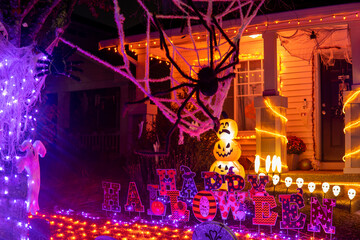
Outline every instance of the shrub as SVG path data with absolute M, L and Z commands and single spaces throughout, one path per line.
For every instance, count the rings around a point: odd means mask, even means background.
M 295 136 L 288 136 L 287 139 L 288 139 L 287 148 L 287 153 L 290 154 L 300 154 L 306 151 L 306 146 L 304 142 L 299 138 Z

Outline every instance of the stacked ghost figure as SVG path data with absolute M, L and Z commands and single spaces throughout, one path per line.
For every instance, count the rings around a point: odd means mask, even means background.
M 29 140 L 25 140 L 20 147 L 20 151 L 26 151 L 25 156 L 19 158 L 17 162 L 17 169 L 19 174 L 25 169 L 28 175 L 28 192 L 27 196 L 28 206 L 28 212 L 34 215 L 39 210 L 38 199 L 39 192 L 40 188 L 40 173 L 39 156 L 44 157 L 46 153 L 46 149 L 40 140 L 36 140 L 33 145 Z
M 238 128 L 237 124 L 234 120 L 230 119 L 221 119 L 220 122 L 220 127 L 218 131 L 217 130 L 217 135 L 220 140 L 216 142 L 213 151 L 214 156 L 217 160 L 214 162 L 210 168 L 210 171 L 219 173 L 221 175 L 226 175 L 231 167 L 233 167 L 232 171 L 237 175 L 239 175 L 245 178 L 245 172 L 243 167 L 238 161 L 241 155 L 241 148 L 238 143 L 234 140 L 238 132 Z M 224 180 L 220 189 L 227 189 L 226 183 Z

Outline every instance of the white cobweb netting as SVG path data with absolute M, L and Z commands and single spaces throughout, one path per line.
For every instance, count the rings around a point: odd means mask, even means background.
M 37 102 L 41 90 L 44 85 L 45 77 L 35 78 L 36 72 L 36 63 L 40 55 L 34 54 L 33 46 L 18 48 L 14 46 L 4 38 L 0 37 L 0 146 L 1 160 L 9 161 L 15 159 L 17 147 L 20 144 L 27 132 L 32 130 L 34 118 L 31 115 L 32 109 Z
M 169 14 L 155 15 L 162 26 L 168 26 L 167 22 L 181 21 L 185 27 L 163 31 L 165 41 L 169 49 L 169 53 L 184 74 L 196 79 L 200 69 L 210 65 L 210 33 L 200 21 L 198 16 L 188 1 L 172 0 L 177 9 L 176 14 Z M 217 44 L 213 49 L 214 68 L 226 59 L 222 66 L 230 65 L 234 60 L 233 51 L 227 58 L 227 55 L 233 48 L 212 21 L 212 16 L 216 19 L 220 26 L 224 28 L 224 32 L 235 45 L 240 39 L 243 32 L 257 13 L 264 0 L 259 1 L 251 0 L 220 0 L 210 1 L 193 1 L 196 6 L 202 5 L 198 9 L 207 26 L 213 30 Z M 170 82 L 172 89 L 184 83 L 193 83 L 181 74 L 172 64 L 170 68 L 170 76 L 162 79 L 150 79 L 149 74 L 149 59 L 156 47 L 159 52 L 159 36 L 154 17 L 147 7 L 146 2 L 138 0 L 139 5 L 144 9 L 147 22 L 146 43 L 145 78 L 139 80 L 132 77 L 131 79 L 157 106 L 173 124 L 178 120 L 178 110 L 194 87 L 183 87 L 173 91 L 169 94 L 152 96 L 160 90 L 153 88 L 151 84 Z M 214 122 L 199 104 L 194 93 L 181 113 L 181 120 L 178 126 L 181 132 L 185 132 L 192 136 L 197 136 L 214 127 Z M 213 96 L 207 97 L 200 93 L 200 99 L 214 117 L 219 118 L 222 111 L 223 104 L 231 84 L 232 78 L 219 83 L 217 92 Z M 121 24 L 124 20 L 120 14 L 119 9 L 115 0 L 115 18 L 119 31 L 120 51 L 124 54 L 124 38 Z M 223 77 L 232 72 L 234 68 L 230 67 L 218 73 L 217 78 Z M 230 22 L 233 28 L 227 28 Z M 129 60 L 125 59 L 125 67 Z
M 315 53 L 319 53 L 322 61 L 326 66 L 332 66 L 335 59 L 344 59 L 351 64 L 351 48 L 350 37 L 348 36 L 349 32 L 347 26 L 343 26 L 339 25 L 338 27 L 334 28 L 321 27 L 317 28 L 297 30 L 293 32 L 280 33 L 279 36 L 282 45 L 291 55 L 305 60 L 310 62 Z

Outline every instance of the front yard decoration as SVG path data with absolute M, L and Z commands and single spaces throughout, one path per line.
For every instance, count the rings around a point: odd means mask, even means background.
M 217 132 L 217 136 L 221 139 L 214 145 L 213 153 L 216 159 L 216 161 L 211 165 L 210 170 L 212 172 L 216 172 L 223 176 L 231 169 L 232 173 L 240 176 L 245 177 L 245 172 L 243 167 L 238 161 L 241 155 L 241 149 L 237 142 L 233 139 L 237 136 L 238 130 L 237 123 L 231 119 L 221 119 L 220 122 L 220 126 Z M 227 185 L 224 181 L 221 189 L 227 189 Z

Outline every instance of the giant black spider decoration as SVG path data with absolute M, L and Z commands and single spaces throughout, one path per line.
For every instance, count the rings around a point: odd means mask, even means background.
M 72 74 L 71 72 L 74 71 L 82 72 L 82 70 L 76 66 L 82 63 L 82 61 L 66 61 L 70 56 L 76 52 L 76 47 L 71 49 L 64 55 L 61 47 L 57 46 L 53 50 L 51 55 L 47 53 L 43 48 L 37 47 L 38 50 L 42 52 L 45 56 L 37 61 L 37 68 L 36 66 L 37 73 L 34 77 L 40 77 L 45 75 L 64 76 L 69 77 L 77 81 L 81 81 L 79 77 Z
M 219 84 L 235 76 L 234 72 L 221 77 L 218 77 L 222 72 L 238 64 L 239 62 L 238 56 L 239 52 L 239 40 L 236 42 L 231 41 L 214 17 L 211 18 L 211 22 L 208 24 L 195 6 L 192 0 L 189 0 L 189 4 L 191 11 L 197 16 L 202 26 L 209 32 L 210 61 L 209 65 L 202 67 L 197 74 L 197 79 L 194 78 L 186 74 L 175 61 L 171 56 L 164 35 L 164 31 L 155 15 L 153 15 L 154 22 L 156 27 L 159 32 L 160 42 L 160 47 L 165 50 L 166 57 L 182 76 L 190 82 L 186 83 L 183 83 L 164 91 L 152 93 L 152 96 L 156 96 L 163 95 L 184 87 L 192 89 L 177 111 L 177 119 L 166 135 L 166 143 L 164 151 L 156 152 L 135 152 L 142 155 L 169 155 L 170 139 L 171 135 L 182 119 L 181 113 L 195 93 L 197 103 L 214 123 L 214 129 L 216 132 L 219 128 L 219 119 L 213 115 L 205 105 L 200 98 L 200 93 L 207 97 L 210 97 L 216 94 L 218 90 Z M 214 60 L 214 54 L 217 45 L 215 28 L 217 29 L 225 39 L 228 44 L 230 44 L 231 48 L 220 62 L 215 67 Z M 138 101 L 126 103 L 131 104 L 142 103 L 151 98 L 146 96 L 144 99 Z M 225 63 L 232 57 L 231 61 L 225 65 Z

